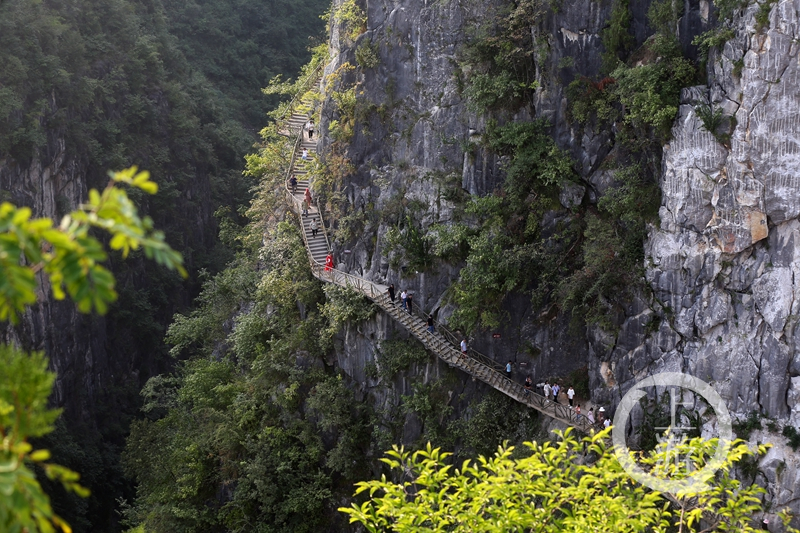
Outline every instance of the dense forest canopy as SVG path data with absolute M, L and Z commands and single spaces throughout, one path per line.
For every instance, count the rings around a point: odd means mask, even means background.
M 65 413 L 78 421 L 58 421 L 56 432 L 44 442 L 61 462 L 80 471 L 93 496 L 86 500 L 66 499 L 54 488 L 56 510 L 79 531 L 119 531 L 116 499 L 130 495 L 119 465 L 119 456 L 130 422 L 141 403 L 138 390 L 151 373 L 168 369 L 172 364 L 162 339 L 174 312 L 188 305 L 199 289 L 201 273 L 221 270 L 233 254 L 217 237 L 218 226 L 235 226 L 244 221 L 239 209 L 250 200 L 252 180 L 242 175 L 244 160 L 276 99 L 262 96 L 261 90 L 275 75 L 293 76 L 309 60 L 309 47 L 323 39 L 321 14 L 327 6 L 326 0 L 275 1 L 233 0 L 185 2 L 154 0 L 5 0 L 0 3 L 0 199 L 28 206 L 32 201 L 17 180 L 26 169 L 59 161 L 70 179 L 82 180 L 86 187 L 105 187 L 108 169 L 122 169 L 135 164 L 150 171 L 160 190 L 158 196 L 133 195 L 142 213 L 151 216 L 166 235 L 167 242 L 183 254 L 189 274 L 187 282 L 144 261 L 138 254 L 126 263 L 113 255 L 109 264 L 118 282 L 119 299 L 103 322 L 105 348 L 111 356 L 116 382 L 86 401 L 94 403 L 88 412 L 78 405 L 65 405 Z M 56 197 L 56 213 L 34 213 L 58 218 L 77 206 L 63 195 Z

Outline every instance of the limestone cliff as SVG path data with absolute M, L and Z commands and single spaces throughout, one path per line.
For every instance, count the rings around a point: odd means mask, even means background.
M 752 4 L 736 20 L 736 36 L 708 60 L 710 84 L 685 90 L 673 130 L 673 139 L 664 150 L 660 228 L 653 228 L 646 249 L 648 260 L 647 277 L 654 294 L 653 307 L 663 320 L 659 332 L 631 352 L 611 352 L 608 384 L 614 392 L 624 392 L 633 380 L 665 369 L 687 372 L 712 383 L 736 418 L 743 419 L 752 411 L 777 420 L 777 427 L 800 425 L 800 361 L 798 357 L 797 318 L 800 313 L 797 278 L 800 252 L 797 247 L 800 207 L 798 160 L 798 64 L 797 60 L 798 2 L 782 1 L 771 7 L 768 25 L 759 24 L 755 17 L 761 6 Z M 765 431 L 753 438 L 777 445 L 762 461 L 760 480 L 767 485 L 774 506 L 800 508 L 796 487 L 800 486 L 800 463 L 781 435 Z M 695 109 L 705 104 L 734 118 L 729 142 L 707 132 Z
M 685 371 L 712 383 L 739 421 L 754 411 L 774 419 L 777 428 L 800 425 L 800 360 L 797 355 L 798 282 L 800 194 L 798 169 L 798 1 L 785 0 L 769 6 L 751 5 L 734 16 L 735 36 L 708 58 L 708 85 L 684 89 L 669 143 L 663 147 L 660 224 L 651 228 L 646 245 L 646 281 L 653 294 L 642 294 L 631 301 L 613 334 L 591 326 L 584 336 L 570 335 L 563 315 L 544 320 L 523 296 L 508 298 L 509 319 L 497 341 L 484 331 L 473 342 L 498 360 L 509 358 L 537 376 L 563 375 L 583 364 L 589 364 L 593 402 L 613 406 L 638 379 L 662 371 Z M 360 231 L 336 246 L 339 266 L 370 279 L 412 288 L 419 304 L 446 319 L 452 311 L 444 294 L 462 265 L 447 265 L 426 273 L 411 272 L 386 249 L 387 226 L 368 212 L 419 204 L 422 226 L 450 221 L 453 210 L 447 194 L 448 187 L 479 195 L 492 191 L 504 179 L 498 159 L 475 145 L 485 127 L 485 117 L 469 112 L 459 90 L 458 49 L 477 20 L 494 12 L 495 4 L 409 0 L 368 2 L 366 32 L 352 43 L 335 24 L 332 36 L 332 61 L 326 72 L 331 75 L 345 63 L 356 65 L 355 50 L 365 43 L 376 47 L 377 65 L 350 70 L 335 82 L 355 87 L 360 102 L 379 110 L 358 126 L 345 154 L 355 167 L 341 188 L 350 213 L 365 213 Z M 563 2 L 531 30 L 542 51 L 537 60 L 539 87 L 534 101 L 509 120 L 550 119 L 557 142 L 574 156 L 590 203 L 595 201 L 614 178 L 600 165 L 614 147 L 614 132 L 578 128 L 567 120 L 565 87 L 576 75 L 597 76 L 601 50 L 600 33 L 609 18 L 610 2 Z M 775 508 L 789 505 L 799 510 L 800 462 L 779 434 L 763 430 L 752 437 L 777 444 L 762 461 L 758 480 L 767 486 Z M 698 56 L 691 39 L 710 27 L 710 3 L 686 1 L 677 28 L 685 54 Z M 366 385 L 357 368 L 371 359 L 371 340 L 363 338 L 340 356 L 340 363 Z M 640 45 L 650 34 L 645 15 L 650 2 L 631 2 L 632 32 Z M 722 126 L 707 128 L 699 110 L 721 111 Z M 340 117 L 332 100 L 323 106 L 323 130 Z M 756 22 L 758 11 L 769 10 L 769 24 Z M 562 68 L 562 58 L 571 58 L 568 68 Z M 330 138 L 324 138 L 322 148 L 330 148 Z

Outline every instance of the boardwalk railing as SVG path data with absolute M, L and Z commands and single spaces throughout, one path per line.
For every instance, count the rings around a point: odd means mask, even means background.
M 327 268 L 313 257 L 306 232 L 302 232 L 313 275 L 323 281 L 353 289 L 367 297 L 401 324 L 425 346 L 445 362 L 466 372 L 519 402 L 573 427 L 584 433 L 589 433 L 594 427 L 585 416 L 576 414 L 571 407 L 546 398 L 534 390 L 528 390 L 521 384 L 510 379 L 501 371 L 503 366 L 480 352 L 470 349 L 463 355 L 457 347 L 461 339 L 441 324 L 435 323 L 435 331 L 430 331 L 424 319 L 428 315 L 414 303 L 410 312 L 389 299 L 386 287 L 334 268 Z M 302 140 L 302 126 L 298 132 L 286 177 L 285 190 L 287 201 L 295 214 L 300 214 L 303 202 L 293 194 L 290 187 L 290 179 L 294 173 L 298 150 Z M 314 216 L 319 216 L 327 249 L 331 249 L 321 211 Z M 303 115 L 298 113 L 292 116 L 296 123 L 302 123 Z
M 286 120 L 288 116 L 294 114 L 296 105 L 298 104 L 300 98 L 302 98 L 309 88 L 321 79 L 321 72 L 326 63 L 323 62 L 312 70 L 300 84 L 301 89 L 292 97 L 282 115 L 274 120 L 278 122 Z

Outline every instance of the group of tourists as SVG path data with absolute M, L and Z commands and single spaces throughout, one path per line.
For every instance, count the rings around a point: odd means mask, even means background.
M 575 416 L 579 419 L 585 417 L 591 425 L 596 425 L 606 428 L 610 426 L 610 419 L 605 417 L 605 408 L 601 407 L 595 412 L 594 406 L 584 415 L 581 411 L 581 405 L 576 403 L 576 392 L 571 385 L 564 390 L 561 384 L 555 381 L 551 384 L 549 380 L 536 386 L 542 386 L 542 393 L 547 400 L 562 403 L 559 399 L 562 394 L 566 397 L 569 407 L 574 410 Z M 412 314 L 413 307 L 413 295 L 404 288 L 399 295 L 400 303 L 403 309 Z M 532 378 L 529 374 L 524 380 L 524 392 L 526 396 L 530 394 L 534 386 Z M 466 358 L 468 353 L 468 346 L 466 338 L 462 338 L 460 345 L 460 358 Z M 397 296 L 394 284 L 390 284 L 387 289 L 388 296 L 393 305 Z M 429 314 L 426 321 L 428 332 L 435 333 L 435 325 L 433 316 Z M 505 366 L 505 373 L 508 378 L 512 378 L 514 363 L 509 359 Z
M 558 399 L 559 395 L 562 391 L 562 387 L 559 383 L 555 382 L 551 385 L 550 385 L 549 381 L 545 381 L 543 388 L 543 395 L 549 400 L 552 393 L 552 398 L 556 403 L 560 403 Z M 568 401 L 570 407 L 574 407 L 574 403 L 575 393 L 574 389 L 571 385 L 564 393 L 567 397 Z
M 413 295 L 405 289 L 403 289 L 400 294 L 401 307 L 410 314 L 413 314 Z M 390 284 L 387 290 L 387 292 L 393 305 L 396 297 L 396 291 L 394 284 Z M 428 330 L 432 332 L 433 330 L 433 321 L 432 316 L 429 315 L 428 324 Z

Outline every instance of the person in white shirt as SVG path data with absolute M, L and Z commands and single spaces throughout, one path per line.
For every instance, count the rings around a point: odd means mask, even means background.
M 543 386 L 543 391 L 545 398 L 549 399 L 550 394 L 551 390 L 551 386 L 550 386 L 549 382 L 545 381 L 544 388 Z
M 573 401 L 575 394 L 575 392 L 572 386 L 570 386 L 566 394 L 567 394 L 570 407 L 574 406 L 573 405 Z

